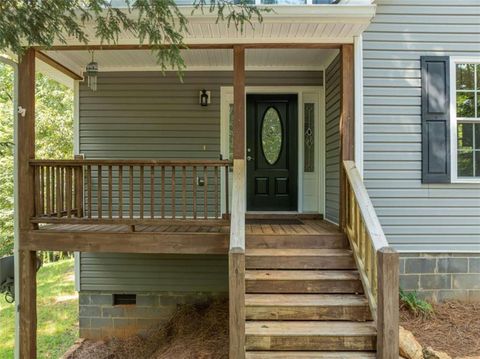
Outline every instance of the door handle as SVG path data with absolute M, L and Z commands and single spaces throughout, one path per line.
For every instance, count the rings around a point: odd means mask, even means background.
M 247 161 L 251 161 L 253 158 L 251 156 L 247 156 Z

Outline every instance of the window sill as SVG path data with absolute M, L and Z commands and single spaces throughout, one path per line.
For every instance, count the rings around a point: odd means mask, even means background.
M 474 178 L 470 179 L 466 178 L 458 178 L 456 179 L 451 181 L 452 184 L 480 184 L 480 178 Z

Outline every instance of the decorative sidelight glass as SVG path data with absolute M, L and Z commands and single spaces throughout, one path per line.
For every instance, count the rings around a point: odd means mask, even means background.
M 304 172 L 315 172 L 315 167 L 314 163 L 315 161 L 315 132 L 314 109 L 314 103 L 305 103 L 304 106 Z

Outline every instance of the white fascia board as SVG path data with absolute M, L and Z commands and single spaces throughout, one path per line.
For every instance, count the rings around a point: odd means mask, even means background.
M 259 7 L 272 9 L 272 12 L 262 14 L 263 18 L 263 22 L 267 23 L 272 22 L 281 22 L 288 21 L 289 23 L 314 22 L 320 22 L 318 23 L 338 21 L 343 23 L 362 22 L 369 22 L 375 14 L 376 6 L 362 0 L 362 3 L 327 5 L 329 4 L 309 5 L 263 5 Z M 210 22 L 217 19 L 217 14 L 206 12 L 202 14 L 201 10 L 193 11 L 195 7 L 189 6 L 180 6 L 179 9 L 190 21 L 200 21 L 204 20 Z

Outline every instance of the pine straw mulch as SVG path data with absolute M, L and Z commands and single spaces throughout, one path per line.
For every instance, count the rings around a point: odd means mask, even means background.
M 405 308 L 401 308 L 400 315 L 400 324 L 406 329 L 412 332 L 417 340 L 424 348 L 429 346 L 438 351 L 443 351 L 454 357 L 480 355 L 480 303 L 464 303 L 452 301 L 436 304 L 432 304 L 434 309 L 434 314 L 427 318 L 413 314 Z
M 180 306 L 167 325 L 151 329 L 147 334 L 134 336 L 124 339 L 115 338 L 108 341 L 84 341 L 75 351 L 64 358 L 69 359 L 159 359 L 223 359 L 228 358 L 228 299 L 218 299 L 211 302 L 203 304 Z

